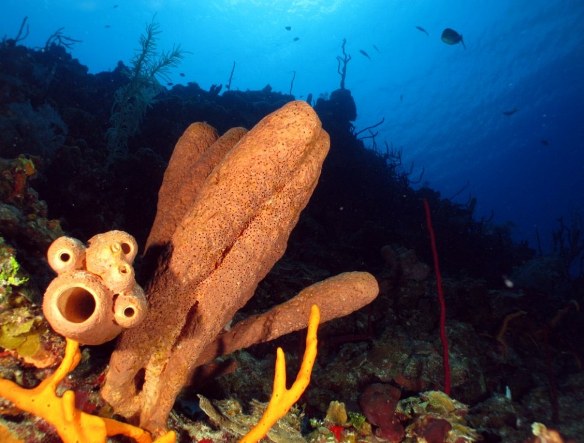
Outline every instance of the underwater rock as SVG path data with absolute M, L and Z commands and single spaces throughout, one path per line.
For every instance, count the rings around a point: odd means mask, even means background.
M 331 92 L 329 99 L 319 98 L 315 106 L 315 109 L 323 121 L 323 125 L 326 122 L 335 121 L 339 124 L 348 123 L 356 120 L 357 116 L 356 104 L 349 89 L 338 89 Z
M 405 435 L 404 428 L 400 422 L 399 417 L 395 415 L 397 405 L 401 395 L 400 390 L 388 384 L 381 384 L 377 383 L 369 386 L 364 390 L 359 400 L 361 408 L 366 417 L 373 425 L 377 426 L 375 433 L 378 437 L 384 438 L 393 443 L 399 443 Z
M 0 142 L 5 156 L 10 157 L 25 153 L 32 155 L 41 155 L 46 158 L 51 157 L 60 146 L 64 143 L 68 133 L 68 129 L 57 109 L 47 103 L 33 107 L 28 100 L 27 102 L 8 103 L 5 115 L 0 115 Z
M 390 275 L 407 280 L 422 281 L 429 277 L 430 271 L 430 267 L 426 264 L 418 260 L 415 250 L 398 247 L 394 247 L 390 245 L 386 245 L 381 248 L 381 254 L 388 268 Z

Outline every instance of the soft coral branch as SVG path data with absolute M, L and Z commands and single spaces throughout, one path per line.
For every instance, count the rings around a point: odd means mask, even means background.
M 433 257 L 434 267 L 435 271 L 438 296 L 440 307 L 440 335 L 443 351 L 444 386 L 444 392 L 448 395 L 450 395 L 451 387 L 451 374 L 449 362 L 448 342 L 445 323 L 446 323 L 446 306 L 442 283 L 442 279 L 439 264 L 439 258 L 436 243 L 435 235 L 432 223 L 430 207 L 427 199 L 424 199 L 424 204 L 427 228 L 429 233 Z

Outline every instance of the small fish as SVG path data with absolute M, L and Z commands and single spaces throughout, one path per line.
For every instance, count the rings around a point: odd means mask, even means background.
M 429 34 L 424 28 L 420 26 L 416 26 L 416 29 L 422 32 L 423 33 L 425 33 L 428 37 L 429 35 Z
M 509 110 L 507 110 L 502 112 L 502 114 L 506 116 L 510 116 L 517 112 L 518 110 L 517 108 L 513 108 Z
M 111 25 L 107 24 L 104 26 L 104 27 L 108 29 L 111 28 Z
M 371 60 L 371 58 L 367 52 L 361 49 L 358 51 L 364 56 L 370 60 Z
M 294 42 L 299 41 L 300 37 L 295 37 L 293 40 Z
M 541 139 L 540 142 L 543 146 L 549 146 L 550 144 L 549 140 L 545 139 Z
M 291 26 L 285 26 L 285 28 L 288 32 L 289 31 L 292 29 Z
M 375 50 L 379 53 L 380 53 L 380 51 L 376 45 L 372 45 Z
M 454 45 L 460 43 L 462 44 L 465 49 L 466 49 L 466 47 L 464 43 L 463 36 L 456 31 L 450 28 L 447 28 L 442 32 L 441 39 L 444 43 L 451 45 Z
M 167 82 L 167 86 L 171 86 L 175 83 L 172 82 Z
M 179 73 L 179 74 L 181 77 L 185 77 L 185 73 L 181 73 L 183 72 Z
M 117 4 L 113 5 L 114 10 L 116 8 L 118 8 L 118 6 L 120 5 Z
M 504 283 L 507 288 L 512 288 L 514 287 L 514 283 L 510 278 L 505 275 L 503 275 L 502 278 Z

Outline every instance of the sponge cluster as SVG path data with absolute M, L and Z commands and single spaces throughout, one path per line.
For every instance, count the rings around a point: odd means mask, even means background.
M 49 265 L 58 275 L 48 286 L 43 299 L 43 312 L 54 330 L 65 337 L 73 339 L 83 344 L 96 345 L 112 340 L 124 329 L 136 326 L 143 320 L 147 310 L 147 304 L 143 289 L 136 283 L 134 270 L 132 264 L 136 256 L 138 248 L 136 240 L 128 233 L 121 231 L 110 231 L 90 238 L 87 248 L 80 240 L 66 236 L 56 239 L 50 246 L 47 255 Z

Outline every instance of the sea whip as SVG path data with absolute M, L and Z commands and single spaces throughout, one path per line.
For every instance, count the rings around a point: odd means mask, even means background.
M 439 266 L 439 258 L 436 243 L 435 235 L 432 223 L 430 207 L 427 198 L 423 200 L 426 218 L 427 229 L 429 233 L 432 250 L 436 280 L 439 304 L 440 304 L 440 335 L 443 351 L 444 388 L 444 392 L 448 395 L 450 395 L 451 387 L 451 374 L 449 362 L 448 342 L 445 325 L 446 319 L 446 306 L 442 283 L 442 279 Z

